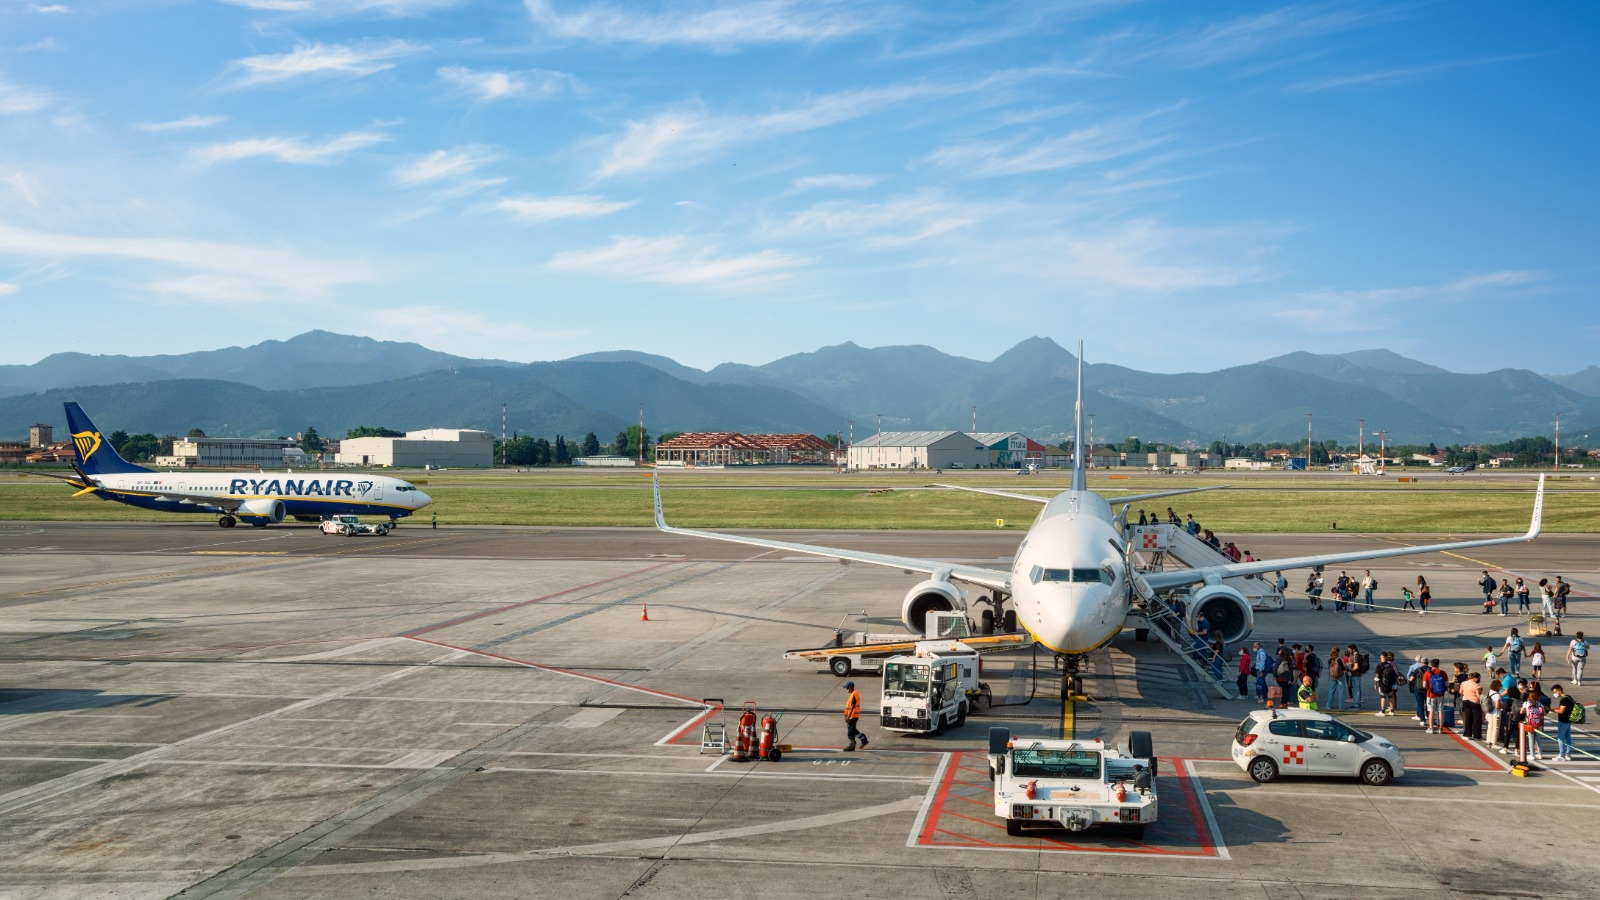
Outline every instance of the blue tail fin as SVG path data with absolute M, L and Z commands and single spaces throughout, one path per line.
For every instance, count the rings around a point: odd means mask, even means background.
M 99 430 L 76 402 L 66 402 L 64 405 L 68 424 L 74 445 L 79 468 L 88 476 L 152 471 L 146 468 L 129 463 L 103 438 Z

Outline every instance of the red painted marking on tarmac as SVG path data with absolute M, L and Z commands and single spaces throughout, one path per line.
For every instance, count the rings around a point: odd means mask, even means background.
M 462 624 L 566 595 L 578 591 L 643 574 L 671 565 L 676 564 L 677 560 L 657 564 L 535 598 L 429 625 L 402 633 L 397 636 L 412 638 L 446 628 Z
M 702 701 L 666 692 L 630 684 L 615 680 L 561 668 L 532 662 L 503 655 L 419 637 L 407 636 L 411 640 L 509 662 L 531 668 L 636 691 L 668 699 L 676 700 L 704 707 Z
M 1200 807 L 1198 777 L 1183 770 L 1184 758 L 1169 758 L 1191 822 L 1184 832 L 1171 831 L 1165 832 L 1181 839 L 1193 839 L 1197 845 L 1194 849 L 1176 849 L 1108 836 L 1115 844 L 1110 846 L 1075 843 L 1064 838 L 1065 832 L 1044 830 L 1032 833 L 1039 843 L 988 841 L 954 831 L 943 824 L 958 821 L 975 824 L 986 830 L 1004 828 L 1003 820 L 992 816 L 975 817 L 950 807 L 952 798 L 992 810 L 992 800 L 988 803 L 952 792 L 955 786 L 987 788 L 987 784 L 977 784 L 956 778 L 958 770 L 975 768 L 964 764 L 963 755 L 979 751 L 956 751 L 958 763 L 949 767 L 937 789 L 924 826 L 916 841 L 917 846 L 931 847 L 1013 849 L 1162 856 L 1177 858 L 1215 857 L 1217 853 L 1215 838 L 1209 821 Z M 1162 822 L 1150 825 L 1152 831 L 1161 832 Z
M 1477 758 L 1485 763 L 1484 767 L 1477 769 L 1467 769 L 1467 771 L 1501 771 L 1500 761 L 1487 755 L 1471 742 L 1453 731 L 1445 730 L 1448 735 Z M 1432 767 L 1436 768 L 1447 768 L 1445 767 Z

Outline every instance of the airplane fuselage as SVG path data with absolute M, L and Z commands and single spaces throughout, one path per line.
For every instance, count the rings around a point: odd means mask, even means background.
M 1083 655 L 1109 642 L 1123 626 L 1129 607 L 1124 539 L 1108 501 L 1091 491 L 1068 491 L 1049 500 L 1019 546 L 1013 565 L 1011 582 L 1012 602 L 1020 625 L 1045 647 L 1066 655 Z
M 261 473 L 238 474 L 173 471 L 146 471 L 98 475 L 96 496 L 135 506 L 164 512 L 230 514 L 250 518 L 252 506 L 281 500 L 286 516 L 320 517 L 338 514 L 380 515 L 392 518 L 406 517 L 431 502 L 431 498 L 411 484 L 389 476 L 346 473 L 335 474 Z

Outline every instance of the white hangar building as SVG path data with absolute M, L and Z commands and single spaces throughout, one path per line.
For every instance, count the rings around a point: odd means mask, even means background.
M 990 463 L 990 447 L 969 434 L 955 431 L 924 431 L 920 432 L 884 432 L 858 441 L 848 450 L 848 465 L 850 469 L 971 468 Z
M 403 437 L 375 437 L 347 438 L 342 441 L 336 458 L 339 465 L 370 466 L 390 466 L 408 468 L 431 466 L 438 468 L 486 468 L 494 465 L 494 438 L 490 433 L 478 430 L 427 429 L 409 432 Z

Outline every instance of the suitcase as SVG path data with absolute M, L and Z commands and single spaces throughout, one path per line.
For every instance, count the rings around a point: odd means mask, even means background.
M 1449 729 L 1454 729 L 1456 726 L 1456 714 L 1457 708 L 1453 705 L 1445 705 L 1442 712 L 1443 727 Z

